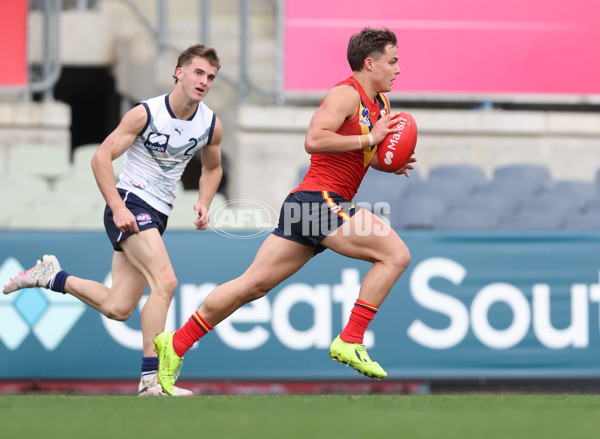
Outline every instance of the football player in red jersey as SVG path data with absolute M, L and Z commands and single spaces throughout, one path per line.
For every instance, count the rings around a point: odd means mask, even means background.
M 267 294 L 270 290 L 295 273 L 315 255 L 327 248 L 345 256 L 370 262 L 372 266 L 364 278 L 349 320 L 343 331 L 331 344 L 329 356 L 372 378 L 382 379 L 388 375 L 381 366 L 369 358 L 363 343 L 363 337 L 368 325 L 396 281 L 410 263 L 409 249 L 392 228 L 368 210 L 356 208 L 351 202 L 369 166 L 378 169 L 376 146 L 387 134 L 400 131 L 391 128 L 399 113 L 390 113 L 388 100 L 383 93 L 391 91 L 393 82 L 399 73 L 397 41 L 394 33 L 387 29 L 366 28 L 350 38 L 347 55 L 353 74 L 329 91 L 313 116 L 306 135 L 305 148 L 311 156 L 311 165 L 301 184 L 289 194 L 282 207 L 278 227 L 265 240 L 247 271 L 239 277 L 216 288 L 183 327 L 173 333 L 160 333 L 155 340 L 159 357 L 158 379 L 166 393 L 171 393 L 184 353 L 198 340 L 240 307 Z M 416 160 L 413 156 L 396 174 L 407 174 Z

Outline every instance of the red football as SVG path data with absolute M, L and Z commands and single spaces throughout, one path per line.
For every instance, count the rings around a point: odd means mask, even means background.
M 380 167 L 384 170 L 392 173 L 402 167 L 406 163 L 413 153 L 416 146 L 417 138 L 417 126 L 415 120 L 409 113 L 401 112 L 398 117 L 398 122 L 391 126 L 392 130 L 398 128 L 402 130 L 401 131 L 387 135 L 377 148 L 377 156 Z

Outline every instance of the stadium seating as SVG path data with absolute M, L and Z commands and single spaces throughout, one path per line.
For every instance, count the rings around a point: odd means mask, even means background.
M 413 186 L 421 181 L 419 172 L 411 172 L 411 177 L 407 179 L 406 177 L 370 170 L 369 170 L 365 176 L 362 183 L 353 201 L 366 202 L 373 204 L 377 202 L 391 202 L 408 194 Z
M 408 229 L 433 229 L 436 218 L 447 210 L 447 206 L 441 198 L 425 196 L 409 195 L 402 203 L 398 203 L 391 206 L 389 219 L 390 224 L 393 228 Z
M 565 228 L 569 230 L 596 230 L 600 229 L 600 209 L 595 210 L 590 210 L 582 212 L 575 211 L 569 214 L 566 219 Z
M 597 196 L 589 200 L 584 207 L 583 211 L 589 211 L 600 210 L 600 192 Z
M 583 209 L 592 200 L 597 197 L 598 192 L 594 184 L 580 181 L 575 181 L 565 180 L 552 182 L 545 186 L 537 198 L 533 200 L 534 204 L 538 200 L 552 202 L 562 205 L 564 209 L 571 210 Z
M 193 209 L 198 200 L 198 190 L 182 190 L 182 187 L 178 191 L 174 206 L 168 221 L 168 225 L 169 229 L 194 230 L 194 222 L 196 218 Z
M 556 230 L 563 229 L 566 224 L 567 212 L 559 208 L 549 210 L 545 208 L 525 206 L 514 213 L 505 215 L 500 218 L 500 226 L 502 229 L 515 230 Z
M 89 144 L 76 147 L 73 151 L 72 156 L 73 157 L 72 164 L 73 174 L 82 174 L 87 176 L 91 168 L 91 162 L 92 158 L 99 146 L 99 144 Z
M 455 209 L 437 216 L 434 220 L 434 229 L 475 230 L 481 229 L 490 230 L 499 228 L 499 216 L 494 212 L 490 210 L 471 207 L 467 208 Z
M 0 218 L 0 222 L 4 227 L 13 228 L 17 228 L 21 226 L 20 218 L 31 215 L 32 208 L 39 200 L 43 200 L 50 195 L 50 188 L 48 182 L 41 178 L 16 173 L 8 175 L 0 175 L 0 205 L 2 206 Z
M 396 185 L 392 176 L 384 173 L 371 171 L 367 173 L 357 193 L 354 198 L 355 202 L 363 202 L 373 205 L 378 202 L 390 202 L 394 199 L 400 196 L 400 192 L 404 192 L 407 187 L 400 185 Z
M 550 215 L 556 215 L 557 212 L 567 214 L 571 212 L 581 210 L 584 205 L 575 198 L 571 198 L 563 196 L 556 196 L 546 193 L 528 200 L 522 205 L 523 209 L 531 211 L 534 210 L 545 212 Z
M 513 197 L 505 196 L 501 193 L 496 193 L 492 192 L 488 193 L 484 192 L 478 192 L 472 195 L 455 200 L 450 206 L 452 210 L 461 209 L 465 209 L 470 211 L 485 210 L 499 218 L 504 215 L 514 213 L 521 204 L 518 200 Z
M 389 220 L 389 211 L 391 211 L 393 206 L 398 206 L 403 204 L 405 199 L 411 192 L 415 185 L 418 185 L 421 181 L 419 171 L 411 172 L 411 178 L 370 170 L 367 173 L 358 191 L 353 200 L 356 205 L 369 210 L 378 216 Z
M 508 200 L 509 200 L 518 207 L 527 201 L 535 197 L 540 192 L 541 188 L 537 188 L 514 180 L 496 180 L 494 179 L 478 190 L 476 195 Z
M 456 181 L 430 180 L 432 179 L 413 185 L 410 194 L 416 196 L 426 196 L 438 198 L 446 204 L 452 204 L 458 200 L 472 195 L 474 190 L 468 186 Z
M 524 186 L 531 186 L 534 192 L 539 192 L 545 184 L 551 181 L 551 175 L 549 170 L 546 166 L 533 164 L 513 164 L 498 167 L 494 172 L 494 181 L 505 183 L 509 181 L 517 182 Z
M 69 159 L 67 151 L 62 149 L 40 145 L 21 145 L 10 150 L 7 170 L 6 174 L 14 178 L 30 178 L 43 179 L 50 185 L 70 172 Z
M 355 203 L 368 208 L 389 221 L 392 227 L 403 229 L 426 230 L 479 230 L 483 229 L 532 230 L 600 230 L 600 170 L 595 181 L 553 180 L 547 167 L 528 164 L 516 164 L 497 167 L 491 180 L 487 179 L 482 168 L 469 165 L 449 165 L 433 167 L 425 179 L 418 169 L 413 170 L 409 178 L 369 170 L 354 199 Z M 5 208 L 0 213 L 0 227 L 8 229 L 103 229 L 102 219 L 105 203 L 97 187 L 91 167 L 91 159 L 99 144 L 79 146 L 74 150 L 72 164 L 54 150 L 33 145 L 12 152 L 8 168 L 0 174 L 0 201 Z M 170 229 L 190 229 L 193 225 L 192 207 L 197 198 L 196 190 L 187 191 L 181 186 L 169 224 Z M 124 156 L 114 162 L 116 180 L 122 168 Z M 387 203 L 390 209 L 377 210 L 377 203 Z M 215 202 L 227 201 L 222 194 L 217 194 Z M 302 177 L 308 168 L 303 168 L 297 176 Z
M 445 165 L 432 168 L 429 174 L 429 182 L 449 185 L 454 188 L 459 189 L 463 192 L 468 193 L 474 192 L 479 188 L 485 185 L 487 182 L 483 169 L 479 167 L 471 165 Z

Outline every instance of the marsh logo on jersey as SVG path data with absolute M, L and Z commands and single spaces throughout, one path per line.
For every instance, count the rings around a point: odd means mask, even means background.
M 146 213 L 140 213 L 142 214 L 138 214 L 136 218 L 137 221 L 140 226 L 148 224 L 152 222 L 152 218 L 150 214 Z
M 16 350 L 30 334 L 33 334 L 46 350 L 51 351 L 56 349 L 85 311 L 85 305 L 73 296 L 60 294 L 46 289 L 36 288 L 26 288 L 16 293 L 8 295 L 0 295 L 0 339 L 9 350 Z M 7 283 L 10 277 L 23 270 L 22 266 L 15 258 L 9 257 L 0 267 L 0 284 Z
M 148 136 L 144 143 L 145 147 L 153 151 L 163 153 L 167 150 L 169 139 L 169 135 L 165 134 L 152 132 Z
M 359 122 L 360 125 L 365 126 L 371 126 L 371 122 L 368 108 L 364 107 L 361 107 L 361 114 Z

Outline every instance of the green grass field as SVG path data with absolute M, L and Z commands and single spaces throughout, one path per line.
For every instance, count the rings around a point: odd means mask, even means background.
M 385 438 L 504 439 L 597 438 L 600 430 L 600 395 L 508 395 L 404 396 L 400 395 L 268 396 L 205 396 L 186 398 L 143 398 L 124 396 L 54 396 L 0 396 L 0 437 L 8 439 L 27 438 L 103 438 L 175 438 L 192 437 L 205 439 L 228 438 L 301 438 L 306 439 L 329 438 Z

